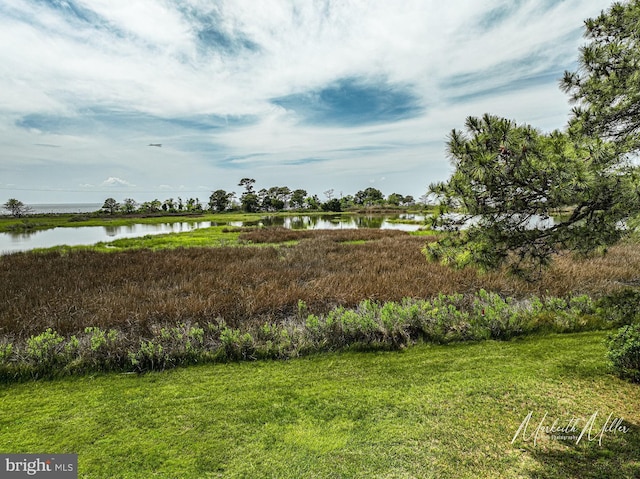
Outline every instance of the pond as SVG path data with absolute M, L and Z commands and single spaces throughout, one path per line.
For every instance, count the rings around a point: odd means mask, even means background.
M 422 225 L 418 224 L 396 223 L 401 220 L 416 221 L 424 221 L 424 215 L 403 214 L 401 215 L 371 216 L 357 215 L 331 216 L 327 215 L 311 216 L 306 215 L 294 216 L 268 216 L 259 220 L 243 222 L 184 222 L 153 224 L 138 224 L 127 226 L 111 226 L 61 227 L 39 231 L 0 233 L 0 254 L 64 245 L 74 246 L 79 245 L 90 245 L 100 242 L 107 242 L 122 238 L 129 238 L 160 234 L 188 232 L 200 228 L 222 225 L 239 227 L 244 226 L 278 226 L 291 229 L 349 229 L 364 228 L 397 229 L 407 231 L 415 231 Z

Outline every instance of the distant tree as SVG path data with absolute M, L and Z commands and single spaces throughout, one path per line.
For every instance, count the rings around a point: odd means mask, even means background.
M 188 198 L 186 206 L 187 210 L 191 212 L 196 211 L 202 211 L 203 209 L 202 205 L 199 199 L 200 198 Z M 235 193 L 230 193 L 232 198 L 234 194 Z
M 261 198 L 254 193 L 253 185 L 255 184 L 256 180 L 251 178 L 242 178 L 237 186 L 241 186 L 245 188 L 245 192 L 241 195 L 240 200 L 241 206 L 244 212 L 255 212 L 259 209 L 261 202 Z
M 272 187 L 267 190 L 263 189 L 258 192 L 258 196 L 260 197 L 261 207 L 264 211 L 276 211 L 284 209 L 284 201 L 280 199 L 279 194 L 278 187 Z
M 332 188 L 323 192 L 323 193 L 327 199 L 327 200 L 331 200 L 333 197 L 334 193 L 334 189 Z
M 375 204 L 379 204 L 384 201 L 384 196 L 382 192 L 374 187 L 369 187 L 364 190 L 358 191 L 355 196 L 354 200 L 356 204 L 366 206 L 371 206 Z
M 313 195 L 306 198 L 305 199 L 305 203 L 309 209 L 316 210 L 320 209 L 320 207 L 321 203 L 319 198 L 317 195 Z
M 240 201 L 241 205 L 243 211 L 248 212 L 255 212 L 259 210 L 260 204 L 259 198 L 257 194 L 253 193 L 248 193 L 246 192 L 241 195 Z
M 279 187 L 278 186 L 275 193 L 278 200 L 282 202 L 282 208 L 278 209 L 282 209 L 286 208 L 290 200 L 292 193 L 289 187 L 283 186 Z
M 163 204 L 157 199 L 154 199 L 153 201 L 141 203 L 139 210 L 148 213 L 155 213 L 160 212 Z
M 176 212 L 176 207 L 175 200 L 172 198 L 167 198 L 162 205 L 162 206 L 163 211 L 172 212 L 170 213 Z
M 305 206 L 305 198 L 307 195 L 307 191 L 303 189 L 297 189 L 292 192 L 290 199 L 290 204 L 292 208 L 300 209 Z
M 213 192 L 210 197 L 208 206 L 211 211 L 219 212 L 223 212 L 230 206 L 231 200 L 235 193 L 229 193 L 224 190 L 220 189 Z
M 120 204 L 113 198 L 107 198 L 104 203 L 102 207 L 102 209 L 109 213 L 110 214 L 115 214 L 118 210 L 120 206 Z
M 341 208 L 342 210 L 346 210 L 354 206 L 354 196 L 352 195 L 345 195 L 347 196 L 343 196 L 340 198 Z
M 405 196 L 402 202 L 403 207 L 404 206 L 411 206 L 415 204 L 415 200 L 413 196 L 409 195 Z
M 127 214 L 131 214 L 135 212 L 138 206 L 137 202 L 133 199 L 131 198 L 127 198 L 123 200 L 123 203 L 121 208 L 123 213 Z
M 29 213 L 32 210 L 22 202 L 14 198 L 10 198 L 5 204 L 4 202 L 3 208 L 9 211 L 10 214 L 16 218 L 21 217 Z
M 342 210 L 341 203 L 340 199 L 336 198 L 333 198 L 322 204 L 321 207 L 323 211 L 337 212 L 341 212 Z
M 266 211 L 279 211 L 285 208 L 291 196 L 291 190 L 287 187 L 272 187 L 268 189 L 261 189 L 258 193 L 261 208 Z
M 253 191 L 253 185 L 255 184 L 256 180 L 251 178 L 244 178 L 242 179 L 241 179 L 238 185 L 244 187 L 246 193 L 252 193 Z
M 268 210 L 268 209 L 270 205 L 270 199 L 268 199 L 268 191 L 266 188 L 262 188 L 254 194 L 257 196 L 258 205 L 257 209 L 263 209 Z
M 389 195 L 387 199 L 387 203 L 392 206 L 399 206 L 404 203 L 404 196 L 400 194 L 397 193 L 393 193 Z

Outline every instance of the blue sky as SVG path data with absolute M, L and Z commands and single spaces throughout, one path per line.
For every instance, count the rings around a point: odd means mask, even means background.
M 28 203 L 100 202 L 109 196 L 138 200 L 198 197 L 205 203 L 213 189 L 241 192 L 238 182 L 243 177 L 256 178 L 256 187 L 287 186 L 320 195 L 327 189 L 347 195 L 373 185 L 387 195 L 395 192 L 420 197 L 431 182 L 447 179 L 452 170 L 445 156 L 445 138 L 452 128 L 461 128 L 467 116 L 490 113 L 533 125 L 545 131 L 564 127 L 571 107 L 557 84 L 565 69 L 575 69 L 584 20 L 609 7 L 611 2 L 592 0 L 402 0 L 298 0 L 3 0 L 0 4 L 0 199 L 17 198 Z

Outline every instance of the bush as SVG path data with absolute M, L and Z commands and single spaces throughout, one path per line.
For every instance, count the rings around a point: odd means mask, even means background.
M 122 330 L 87 327 L 76 335 L 62 335 L 50 328 L 40 334 L 21 341 L 7 338 L 0 340 L 0 380 L 22 377 L 42 377 L 63 374 L 80 374 L 92 371 L 145 371 L 160 370 L 181 365 L 214 361 L 289 358 L 325 351 L 348 349 L 382 350 L 403 348 L 421 341 L 444 344 L 456 341 L 506 340 L 527 334 L 553 332 L 558 333 L 611 328 L 620 317 L 630 314 L 634 295 L 627 293 L 610 303 L 600 301 L 597 312 L 593 301 L 587 296 L 578 296 L 517 299 L 482 290 L 473 295 L 441 294 L 431 299 L 405 298 L 400 302 L 363 300 L 354 308 L 338 305 L 325 314 L 312 314 L 304 301 L 298 301 L 297 310 L 285 321 L 248 322 L 232 328 L 221 316 L 200 327 L 197 323 L 183 322 L 153 326 L 143 335 L 127 335 Z M 612 342 L 610 358 L 623 375 L 638 378 L 639 325 L 620 334 Z M 611 304 L 614 312 L 604 309 Z
M 27 340 L 26 355 L 28 360 L 41 367 L 45 367 L 53 365 L 61 359 L 60 354 L 64 348 L 60 345 L 65 340 L 60 334 L 48 327 L 46 331 L 36 336 L 32 336 Z
M 603 297 L 598 300 L 596 305 L 598 315 L 604 320 L 610 322 L 614 326 L 621 326 L 630 324 L 640 321 L 640 291 L 629 289 L 624 289 Z
M 609 337 L 608 347 L 609 349 L 607 356 L 612 363 L 615 371 L 620 377 L 629 379 L 635 382 L 640 382 L 640 322 L 636 324 L 625 326 L 620 329 Z

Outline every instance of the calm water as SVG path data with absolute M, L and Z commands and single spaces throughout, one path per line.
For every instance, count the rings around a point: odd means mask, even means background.
M 122 238 L 128 238 L 167 233 L 177 233 L 191 231 L 195 229 L 225 224 L 232 226 L 279 226 L 291 229 L 346 229 L 367 228 L 396 229 L 408 231 L 416 231 L 421 225 L 411 224 L 393 223 L 389 220 L 400 218 L 419 221 L 424 221 L 424 216 L 407 214 L 390 216 L 303 216 L 281 217 L 266 217 L 258 221 L 246 222 L 213 223 L 208 221 L 202 222 L 186 222 L 155 224 L 138 224 L 129 226 L 111 227 L 106 226 L 90 227 L 73 227 L 57 228 L 41 231 L 13 233 L 0 233 L 0 254 L 64 245 L 74 246 L 79 245 L 89 245 L 101 242 L 107 242 Z
M 59 204 L 33 204 L 27 205 L 33 214 L 52 214 L 85 213 L 95 212 L 101 209 L 103 204 L 101 203 L 63 203 Z

